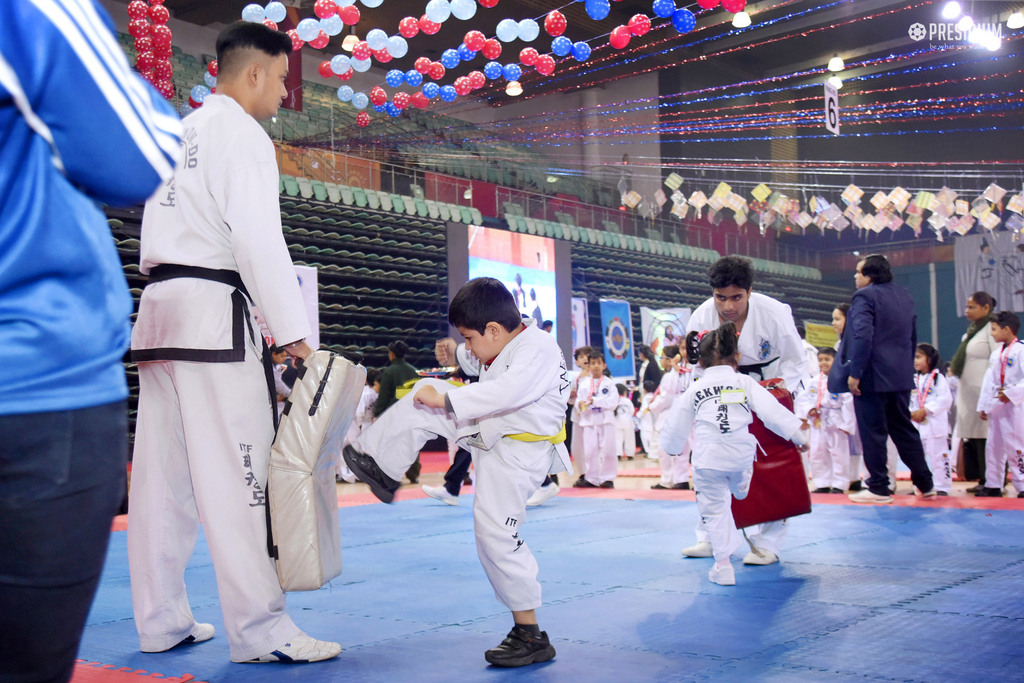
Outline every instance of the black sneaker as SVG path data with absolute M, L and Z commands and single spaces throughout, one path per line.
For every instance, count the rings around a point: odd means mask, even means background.
M 846 492 L 838 487 L 834 487 L 830 489 L 829 488 L 828 493 L 835 494 L 842 494 Z
M 1024 492 L 1020 492 L 1017 494 L 1017 498 L 1024 498 Z
M 554 658 L 556 653 L 548 638 L 546 632 L 541 632 L 539 636 L 534 636 L 528 630 L 515 626 L 500 645 L 485 652 L 485 658 L 487 662 L 495 666 L 506 667 L 516 667 L 548 661 Z
M 819 487 L 812 491 L 812 493 L 817 494 L 825 494 L 830 493 L 831 489 L 828 487 Z
M 849 487 L 849 491 L 854 492 L 860 491 L 864 488 L 862 482 L 860 480 L 851 482 Z
M 585 479 L 585 478 L 581 477 L 573 484 L 573 488 L 596 488 L 598 487 Z
M 600 486 L 600 488 L 605 489 L 613 489 L 614 487 L 614 482 L 610 480 L 603 482 Z
M 968 488 L 967 487 L 966 492 L 976 494 L 986 488 L 984 484 L 980 483 L 976 485 Z
M 677 490 L 690 490 L 690 484 L 687 482 L 681 482 L 683 483 L 678 483 L 672 486 L 672 489 Z
M 672 487 L 665 486 L 660 483 L 660 482 L 651 486 L 650 488 L 654 490 L 668 490 Z
M 390 503 L 394 500 L 394 493 L 400 488 L 400 482 L 394 480 L 382 471 L 372 457 L 355 449 L 350 445 L 346 445 L 343 449 L 343 457 L 346 464 L 359 480 L 369 485 L 372 492 L 381 502 Z
M 1004 493 L 1003 489 L 999 488 L 991 487 L 982 487 L 980 491 L 975 494 L 975 497 L 1003 497 Z

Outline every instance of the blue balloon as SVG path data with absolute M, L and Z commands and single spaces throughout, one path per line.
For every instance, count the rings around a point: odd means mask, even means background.
M 369 70 L 371 66 L 371 60 L 369 59 L 362 60 L 358 59 L 350 59 L 351 65 L 354 71 L 359 72 L 365 72 Z
M 451 102 L 455 100 L 458 95 L 454 87 L 450 85 L 445 85 L 440 88 L 440 96 L 443 101 L 447 102 Z
M 507 18 L 502 20 L 497 24 L 496 31 L 496 35 L 499 41 L 504 42 L 510 42 L 518 38 L 519 34 L 519 27 L 517 21 Z
M 265 18 L 277 23 L 283 21 L 286 16 L 286 9 L 284 5 L 276 0 L 268 3 L 265 8 Z
M 477 53 L 471 50 L 463 43 L 459 46 L 457 51 L 459 56 L 462 61 L 470 61 L 476 57 Z
M 567 56 L 572 51 L 573 45 L 572 41 L 564 35 L 563 36 L 559 36 L 554 39 L 551 44 L 551 49 L 554 54 L 560 57 Z
M 591 53 L 591 49 L 588 43 L 583 41 L 579 41 L 573 44 L 572 51 L 573 58 L 577 61 L 580 62 L 586 61 L 589 57 Z
M 609 0 L 585 0 L 585 9 L 588 16 L 592 19 L 599 21 L 604 19 L 610 14 L 610 4 Z
M 366 40 L 371 50 L 381 50 L 386 47 L 388 38 L 387 33 L 381 29 L 376 28 L 370 30 L 366 35 Z
M 392 87 L 400 87 L 404 81 L 404 72 L 398 69 L 393 69 L 388 71 L 385 77 L 386 84 Z
M 316 38 L 319 34 L 320 28 L 318 20 L 309 18 L 300 21 L 296 28 L 296 32 L 300 39 L 307 42 Z
M 531 19 L 522 19 L 517 26 L 517 34 L 519 38 L 525 42 L 531 42 L 539 36 L 539 26 L 535 20 Z
M 423 76 L 418 72 L 414 69 L 409 69 L 405 74 L 405 80 L 409 85 L 413 87 L 417 87 L 421 84 L 423 80 Z
M 438 96 L 440 90 L 440 86 L 434 82 L 428 82 L 423 85 L 422 92 L 428 99 L 432 99 Z
M 386 109 L 385 105 L 372 105 L 372 107 L 375 111 L 380 112 L 382 113 L 386 111 Z
M 687 33 L 694 29 L 696 22 L 695 15 L 689 9 L 683 8 L 675 11 L 672 16 L 672 23 L 677 32 L 682 33 Z
M 383 0 L 362 0 L 362 4 L 367 7 L 372 8 L 378 7 L 382 4 Z
M 358 109 L 365 109 L 369 103 L 369 99 L 367 95 L 363 92 L 356 92 L 352 97 L 352 105 Z
M 249 4 L 243 8 L 241 16 L 244 21 L 255 23 L 262 23 L 266 17 L 264 8 L 258 4 Z
M 334 56 L 330 61 L 331 71 L 339 76 L 347 72 L 351 67 L 351 59 L 346 55 L 339 54 Z
M 503 68 L 503 73 L 506 79 L 510 81 L 518 80 L 522 74 L 522 71 L 519 65 L 514 63 L 508 63 Z
M 450 5 L 452 14 L 459 20 L 467 20 L 472 18 L 476 14 L 477 8 L 476 0 L 451 0 Z
M 441 56 L 440 63 L 447 69 L 451 69 L 457 66 L 462 61 L 456 49 L 446 49 Z
M 676 9 L 675 4 L 673 0 L 654 0 L 652 8 L 654 13 L 659 17 L 666 18 L 673 16 Z
M 389 101 L 385 103 L 385 110 L 388 115 L 392 117 L 398 117 L 401 113 L 401 111 L 393 102 Z
M 344 24 L 341 18 L 336 14 L 324 19 L 320 19 L 320 28 L 323 30 L 325 34 L 332 37 L 340 34 L 344 28 Z
M 217 79 L 213 76 L 207 71 L 203 73 L 203 78 L 206 85 L 211 88 L 215 87 Z
M 341 85 L 337 90 L 337 96 L 340 101 L 345 102 L 351 101 L 354 95 L 354 91 L 350 86 L 346 85 Z
M 408 44 L 404 37 L 396 35 L 388 38 L 386 50 L 394 58 L 403 58 L 408 52 Z
M 350 6 L 355 4 L 355 0 L 335 0 L 335 2 L 339 8 Z
M 190 94 L 191 99 L 201 104 L 210 93 L 210 89 L 204 85 L 196 85 L 191 89 Z
M 451 8 L 448 0 L 429 0 L 425 7 L 425 14 L 428 19 L 436 23 L 442 23 L 450 17 L 451 13 Z
M 490 80 L 494 80 L 501 77 L 503 73 L 502 65 L 496 61 L 492 61 L 487 63 L 483 69 L 483 72 L 486 78 Z

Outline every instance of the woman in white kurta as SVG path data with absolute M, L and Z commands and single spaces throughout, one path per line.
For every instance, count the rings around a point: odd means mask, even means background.
M 988 424 L 979 418 L 977 408 L 981 387 L 991 354 L 1000 346 L 992 337 L 989 320 L 996 304 L 995 299 L 985 292 L 980 291 L 972 294 L 968 299 L 965 308 L 965 313 L 970 325 L 950 363 L 951 373 L 960 379 L 956 400 L 956 430 L 963 446 L 963 475 L 965 479 L 978 481 L 978 486 L 970 491 L 983 488 L 985 484 L 985 441 L 988 436 Z

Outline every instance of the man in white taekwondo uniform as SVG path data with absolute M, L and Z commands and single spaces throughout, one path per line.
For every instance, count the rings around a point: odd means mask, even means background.
M 727 255 L 708 268 L 712 297 L 699 306 L 690 317 L 686 332 L 712 330 L 727 322 L 735 323 L 740 334 L 738 347 L 740 354 L 739 372 L 760 380 L 781 377 L 790 391 L 795 393 L 806 374 L 806 356 L 789 306 L 768 296 L 751 291 L 754 275 L 751 262 L 738 257 Z M 764 565 L 777 562 L 780 548 L 786 533 L 785 520 L 752 526 L 749 537 L 754 549 L 744 557 L 743 564 Z M 692 557 L 711 557 L 711 544 L 699 521 L 696 530 L 697 544 L 683 550 L 683 554 Z M 699 377 L 701 370 L 698 366 L 694 371 Z
M 128 546 L 134 613 L 142 651 L 155 652 L 213 637 L 213 626 L 196 623 L 188 604 L 183 571 L 193 549 L 200 517 L 215 569 L 232 662 L 317 661 L 338 655 L 339 644 L 318 641 L 303 633 L 286 613 L 285 597 L 266 546 L 266 490 L 270 449 L 274 435 L 274 407 L 263 360 L 263 340 L 250 306 L 257 305 L 275 338 L 292 356 L 304 358 L 312 351 L 304 341 L 310 330 L 296 277 L 282 234 L 277 191 L 279 179 L 273 143 L 257 122 L 275 115 L 285 90 L 290 39 L 260 24 L 237 22 L 218 36 L 219 89 L 185 120 L 185 154 L 173 177 L 146 205 L 142 226 L 141 271 L 150 275 L 132 337 L 132 358 L 139 362 L 140 395 L 130 502 Z

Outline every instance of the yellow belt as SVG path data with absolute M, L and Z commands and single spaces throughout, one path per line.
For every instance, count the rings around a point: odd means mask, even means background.
M 553 444 L 563 443 L 566 439 L 566 430 L 564 422 L 557 434 L 548 436 L 538 435 L 530 433 L 519 433 L 506 435 L 507 437 L 518 441 L 531 442 L 548 441 Z
M 400 399 L 412 391 L 413 387 L 425 377 L 417 377 L 417 378 L 411 379 L 396 387 L 395 394 L 396 399 Z M 464 386 L 463 382 L 452 380 L 447 380 L 451 385 L 458 387 Z

